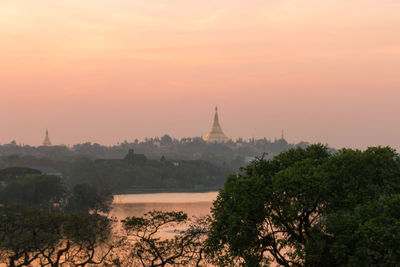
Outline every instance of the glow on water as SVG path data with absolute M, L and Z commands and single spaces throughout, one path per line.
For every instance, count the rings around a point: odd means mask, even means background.
M 120 220 L 130 216 L 143 216 L 147 211 L 157 210 L 166 212 L 173 211 L 183 211 L 190 216 L 201 217 L 210 214 L 212 203 L 217 197 L 218 192 L 207 192 L 205 193 L 165 193 L 143 194 L 135 194 L 115 195 L 111 211 L 109 215 Z
M 114 204 L 123 204 L 144 203 L 182 203 L 205 202 L 211 202 L 215 200 L 219 192 L 206 192 L 204 193 L 163 193 L 141 194 L 134 194 L 114 195 Z

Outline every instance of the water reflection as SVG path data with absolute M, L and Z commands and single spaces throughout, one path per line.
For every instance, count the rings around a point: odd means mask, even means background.
M 166 193 L 144 194 L 137 194 L 115 195 L 114 200 L 110 214 L 111 217 L 115 217 L 119 221 L 127 217 L 136 216 L 143 216 L 146 212 L 156 210 L 167 212 L 168 211 L 182 211 L 190 217 L 197 217 L 199 218 L 208 215 L 212 206 L 212 202 L 216 199 L 218 192 L 209 192 L 205 193 Z M 162 238 L 169 238 L 178 232 L 183 230 L 187 227 L 184 225 L 180 225 L 173 228 L 165 228 L 158 234 Z M 122 224 L 117 222 L 115 226 L 117 230 L 121 229 Z
M 114 201 L 110 215 L 120 220 L 130 216 L 141 216 L 145 213 L 152 210 L 169 211 L 182 211 L 188 214 L 188 216 L 192 216 L 201 217 L 209 214 L 212 203 L 216 198 L 219 192 L 209 192 L 205 193 L 167 193 L 145 194 L 138 194 L 114 195 Z

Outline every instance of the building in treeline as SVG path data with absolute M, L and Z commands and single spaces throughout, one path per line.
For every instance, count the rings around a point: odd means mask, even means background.
M 46 128 L 46 135 L 43 141 L 42 145 L 45 146 L 52 146 L 52 144 L 49 137 L 48 131 Z
M 209 143 L 225 143 L 229 141 L 229 139 L 223 132 L 221 127 L 219 123 L 218 110 L 217 106 L 216 105 L 215 110 L 214 120 L 210 130 L 203 138 L 203 140 Z

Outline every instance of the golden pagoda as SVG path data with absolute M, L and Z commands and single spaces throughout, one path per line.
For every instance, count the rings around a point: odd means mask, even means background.
M 212 126 L 210 130 L 202 139 L 208 143 L 224 143 L 228 141 L 229 139 L 223 132 L 221 127 L 219 123 L 218 112 L 217 105 L 215 108 L 215 112 L 214 121 Z
M 43 141 L 42 145 L 45 146 L 52 146 L 52 144 L 49 137 L 47 128 L 46 131 L 46 135 L 44 140 Z

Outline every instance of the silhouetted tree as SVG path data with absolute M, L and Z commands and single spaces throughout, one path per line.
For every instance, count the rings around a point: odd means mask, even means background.
M 96 213 L 100 212 L 107 213 L 109 212 L 113 200 L 113 196 L 111 191 L 103 190 L 102 192 L 98 192 L 98 191 L 95 187 L 88 184 L 79 184 L 74 186 L 68 197 L 67 201 L 66 210 L 73 212 L 86 213 L 92 212 Z
M 333 154 L 323 145 L 312 145 L 305 149 L 300 148 L 287 151 L 270 160 L 260 158 L 244 168 L 240 174 L 231 175 L 220 192 L 212 210 L 212 221 L 207 243 L 208 251 L 218 264 L 225 265 L 240 262 L 246 266 L 260 266 L 273 260 L 281 266 L 395 266 L 400 260 L 400 164 L 400 157 L 391 149 L 386 147 L 370 148 L 363 152 L 356 150 L 345 149 Z
M 45 266 L 85 266 L 90 264 L 95 265 L 104 262 L 107 256 L 114 247 L 110 234 L 111 230 L 111 222 L 108 218 L 98 215 L 67 213 L 55 210 L 34 209 L 11 206 L 0 208 L 0 263 L 4 263 L 11 267 L 36 265 Z
M 204 263 L 204 252 L 202 243 L 207 232 L 207 220 L 203 219 L 192 223 L 184 212 L 169 212 L 153 211 L 147 213 L 142 217 L 127 217 L 123 222 L 127 237 L 127 242 L 123 250 L 128 252 L 124 259 L 125 263 L 131 266 L 153 267 L 158 266 L 199 266 Z M 160 237 L 161 232 L 167 229 L 179 227 L 177 226 L 187 227 L 187 230 L 175 230 L 173 237 L 169 238 Z

